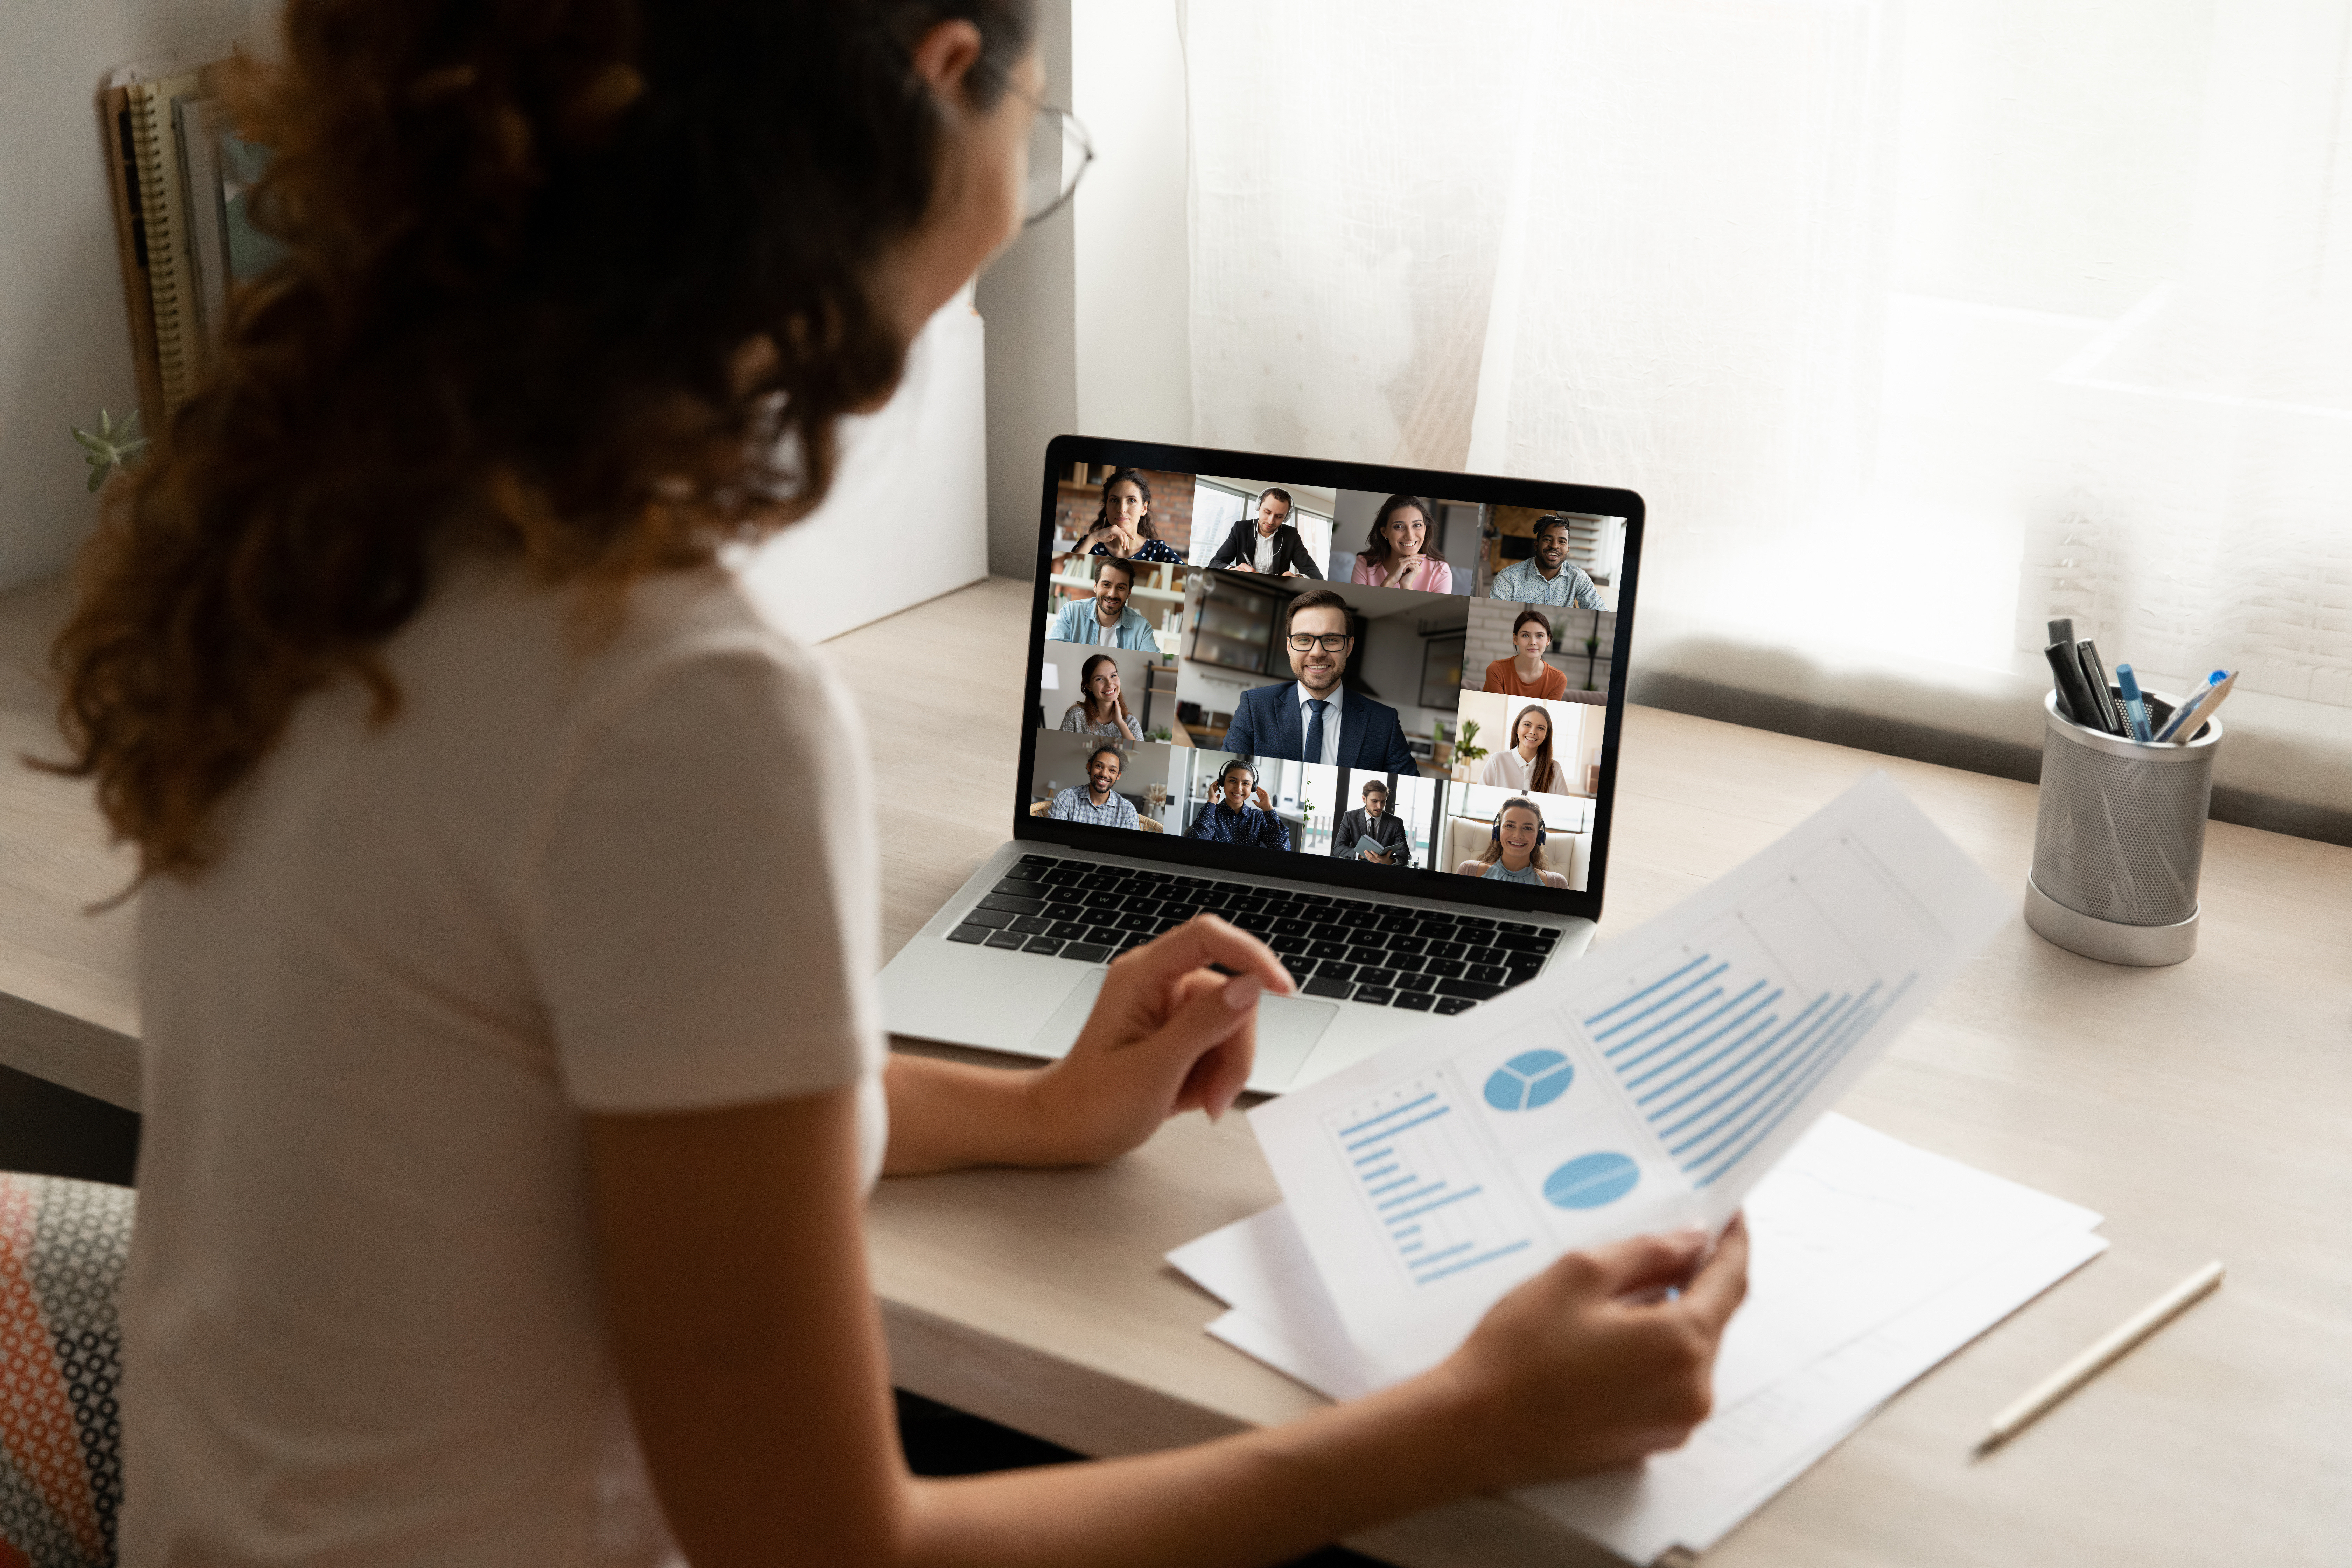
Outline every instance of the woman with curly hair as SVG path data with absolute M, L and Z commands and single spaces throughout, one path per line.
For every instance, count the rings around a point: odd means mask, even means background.
M 232 306 L 221 355 L 105 521 L 55 654 L 68 758 L 138 856 L 144 1104 L 137 1232 L 125 1291 L 123 1562 L 387 1564 L 1264 1563 L 1442 1497 L 1622 1460 L 1677 1440 L 1703 1413 L 1716 1338 L 1741 1288 L 1742 1243 L 1655 1237 L 1570 1260 L 1527 1283 L 1442 1368 L 1354 1405 L 1169 1454 L 950 1483 L 913 1479 L 900 1457 L 861 1224 L 876 1173 L 1112 1159 L 1180 1110 L 1227 1109 L 1249 1075 L 1256 996 L 1290 982 L 1255 938 L 1205 916 L 1120 959 L 1071 1056 L 1030 1073 L 885 1056 L 876 1016 L 877 860 L 864 741 L 824 664 L 757 616 L 719 555 L 806 515 L 834 479 L 839 419 L 888 397 L 914 333 L 1017 228 L 1039 78 L 1026 0 L 293 0 L 281 61 L 240 88 L 242 127 L 277 154 L 254 200 L 285 258 Z

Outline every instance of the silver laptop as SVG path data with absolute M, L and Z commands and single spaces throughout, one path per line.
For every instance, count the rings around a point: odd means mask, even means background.
M 882 972 L 886 1025 L 895 1034 L 1051 1059 L 1069 1050 L 1116 955 L 1206 910 L 1265 938 L 1300 982 L 1299 995 L 1262 1000 L 1253 1089 L 1276 1093 L 1339 1070 L 1441 1016 L 1461 1014 L 1586 950 L 1601 907 L 1643 518 L 1641 497 L 1616 489 L 1063 436 L 1049 446 L 1043 489 L 1026 689 L 1007 708 L 1021 750 L 1010 837 Z

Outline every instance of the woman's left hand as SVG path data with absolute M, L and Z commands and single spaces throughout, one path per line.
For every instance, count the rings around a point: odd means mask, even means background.
M 1142 1143 L 1169 1117 L 1196 1108 L 1220 1118 L 1242 1092 L 1254 1065 L 1256 1000 L 1265 989 L 1286 995 L 1296 987 L 1276 956 L 1262 942 L 1214 915 L 1203 914 L 1113 960 L 1093 1011 L 1068 1057 L 1027 1077 L 1039 1163 L 1092 1163 L 1113 1158 Z

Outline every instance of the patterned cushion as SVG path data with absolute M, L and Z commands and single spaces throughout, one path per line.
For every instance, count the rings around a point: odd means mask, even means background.
M 0 1173 L 0 1568 L 101 1568 L 115 1562 L 115 1521 L 121 1495 L 119 1379 L 122 1356 L 117 1304 L 131 1233 L 135 1194 L 132 1189 L 50 1177 Z

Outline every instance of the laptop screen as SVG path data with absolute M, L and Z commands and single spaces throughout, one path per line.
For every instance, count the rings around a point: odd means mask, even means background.
M 1642 524 L 1641 498 L 1624 490 L 1067 437 L 1050 445 L 1042 510 L 1017 836 L 1191 865 L 1516 909 L 1598 916 L 1602 888 Z

